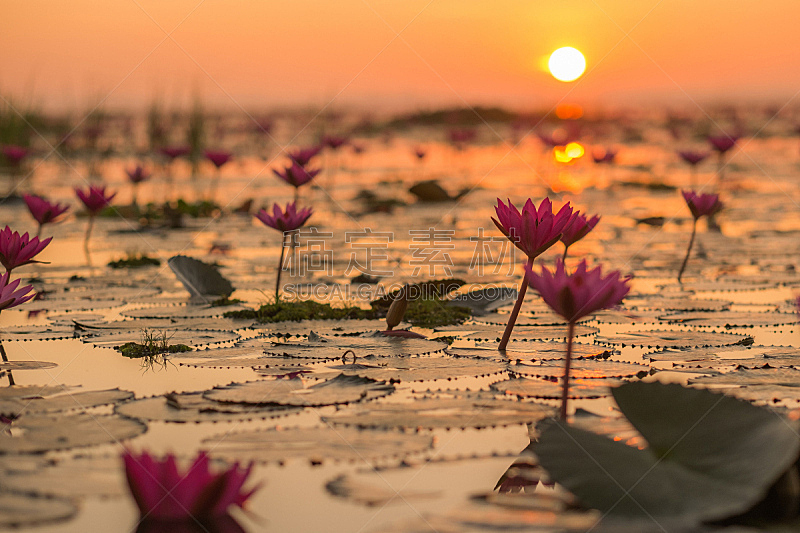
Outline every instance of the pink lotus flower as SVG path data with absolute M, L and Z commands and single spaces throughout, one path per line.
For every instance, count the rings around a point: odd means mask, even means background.
M 319 154 L 324 146 L 323 145 L 306 148 L 301 148 L 289 152 L 288 157 L 295 163 L 301 166 L 305 166 L 309 163 L 311 159 Z
M 718 212 L 722 209 L 723 205 L 719 200 L 718 194 L 699 194 L 689 190 L 681 190 L 682 194 L 694 218 L 698 219 L 704 216 L 710 216 Z
M 91 216 L 95 215 L 110 204 L 111 200 L 115 197 L 116 193 L 106 195 L 106 186 L 91 185 L 85 192 L 79 188 L 75 188 L 76 195 L 82 202 Z
M 60 216 L 70 209 L 68 205 L 51 202 L 41 197 L 28 194 L 24 194 L 23 198 L 32 216 L 36 220 L 40 227 L 46 224 L 56 222 Z
M 572 216 L 569 223 L 565 226 L 560 240 L 565 246 L 563 260 L 566 260 L 567 252 L 569 247 L 583 238 L 594 229 L 600 219 L 600 215 L 596 215 L 589 219 L 584 215 L 579 212 L 575 212 Z
M 693 191 L 683 189 L 682 194 L 693 216 L 693 225 L 690 239 L 686 254 L 678 274 L 677 280 L 680 283 L 684 272 L 688 262 L 696 235 L 697 226 L 697 222 L 701 217 L 706 216 L 711 217 L 722 209 L 723 205 L 720 201 L 717 194 L 698 194 Z
M 14 145 L 7 145 L 2 147 L 2 153 L 5 158 L 11 166 L 16 167 L 20 165 L 22 161 L 28 154 L 28 149 L 20 146 Z
M 329 148 L 333 150 L 337 150 L 343 145 L 347 144 L 348 140 L 346 137 L 333 135 L 327 135 L 323 137 L 322 143 Z
M 273 207 L 273 213 L 271 216 L 265 209 L 261 209 L 255 216 L 266 225 L 284 233 L 298 229 L 304 225 L 313 212 L 311 208 L 304 208 L 297 212 L 296 202 L 286 204 L 285 212 L 280 207 L 276 202 Z
M 571 219 L 572 215 L 572 208 L 568 203 L 563 206 L 557 214 L 553 215 L 552 204 L 548 198 L 543 199 L 537 210 L 531 199 L 527 200 L 521 213 L 509 200 L 507 207 L 498 197 L 496 209 L 497 219 L 491 219 L 504 235 L 528 256 L 528 265 L 531 266 L 536 257 L 548 249 L 560 239 L 564 229 Z M 528 285 L 522 281 L 517 300 L 510 316 L 502 338 L 498 347 L 501 351 L 505 350 L 523 302 Z
M 630 289 L 629 285 L 630 277 L 622 278 L 620 272 L 616 271 L 604 277 L 600 266 L 589 271 L 586 260 L 582 260 L 572 274 L 567 273 L 563 261 L 558 260 L 554 272 L 543 266 L 540 274 L 535 273 L 531 267 L 526 267 L 526 281 L 537 291 L 552 310 L 569 322 L 575 323 L 582 318 L 602 309 L 607 309 L 617 306 Z
M 142 516 L 154 520 L 200 520 L 226 516 L 231 505 L 241 507 L 261 486 L 257 486 L 247 491 L 242 490 L 252 470 L 252 465 L 240 470 L 238 463 L 220 473 L 211 473 L 209 457 L 202 451 L 185 472 L 181 472 L 177 466 L 175 456 L 171 454 L 161 461 L 155 459 L 145 452 L 138 456 L 126 451 L 123 458 L 129 488 Z
M 10 271 L 8 271 L 0 277 L 0 311 L 6 309 L 12 308 L 22 304 L 32 299 L 37 293 L 30 293 L 33 289 L 32 285 L 28 285 L 18 288 L 21 281 L 20 279 L 10 281 Z
M 572 207 L 567 203 L 554 216 L 551 202 L 547 197 L 542 201 L 537 209 L 531 199 L 527 200 L 521 213 L 509 200 L 506 206 L 498 197 L 496 209 L 497 219 L 491 218 L 501 232 L 531 259 L 534 259 L 549 248 L 559 240 L 564 229 L 571 219 L 572 215 Z
M 38 237 L 29 238 L 28 232 L 22 235 L 6 226 L 0 233 L 0 261 L 7 271 L 10 272 L 17 267 L 36 262 L 32 259 L 43 250 L 51 241 L 52 237 L 40 241 Z
M 526 265 L 526 280 L 541 296 L 549 307 L 568 322 L 567 349 L 562 390 L 561 419 L 566 421 L 569 392 L 569 379 L 575 323 L 579 320 L 599 310 L 617 306 L 629 291 L 630 277 L 621 278 L 620 272 L 616 271 L 604 277 L 600 267 L 589 270 L 586 261 L 582 260 L 572 275 L 566 272 L 563 261 L 558 260 L 553 272 L 542 266 L 540 274 L 535 273 L 530 265 Z
M 273 169 L 273 173 L 288 184 L 296 188 L 298 188 L 310 182 L 314 177 L 318 175 L 321 170 L 319 169 L 309 170 L 293 161 L 291 166 L 285 168 L 283 172 Z
M 217 169 L 221 168 L 224 165 L 232 158 L 232 154 L 230 152 L 221 150 L 205 150 L 204 154 L 206 158 L 214 164 Z
M 159 149 L 159 152 L 171 160 L 191 154 L 191 148 L 187 146 L 167 146 Z
M 142 182 L 147 180 L 150 176 L 150 172 L 138 163 L 135 167 L 126 169 L 126 173 L 130 182 L 134 184 L 138 184 Z
M 739 137 L 736 135 L 732 135 L 722 134 L 724 135 L 713 136 L 709 136 L 708 140 L 711 145 L 713 149 L 721 154 L 725 153 L 734 147 Z
M 687 151 L 679 151 L 678 154 L 683 160 L 692 166 L 695 166 L 704 160 L 710 155 L 709 152 L 702 152 L 686 150 Z

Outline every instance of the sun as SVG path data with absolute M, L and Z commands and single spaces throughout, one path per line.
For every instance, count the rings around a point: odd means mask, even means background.
M 548 67 L 553 77 L 560 81 L 569 82 L 576 80 L 584 73 L 586 66 L 586 61 L 582 53 L 578 50 L 572 47 L 563 47 L 554 51 L 550 56 L 548 63 Z

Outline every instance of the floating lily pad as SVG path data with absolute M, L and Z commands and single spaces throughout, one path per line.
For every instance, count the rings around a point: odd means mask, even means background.
M 752 337 L 728 333 L 716 332 L 681 330 L 674 331 L 658 330 L 648 330 L 615 334 L 610 336 L 599 336 L 594 340 L 601 344 L 648 347 L 665 348 L 712 347 L 740 345 L 748 345 L 753 343 Z
M 523 327 L 526 326 L 558 326 L 566 329 L 567 323 L 560 317 L 552 312 L 548 314 L 524 315 L 520 315 L 516 321 L 515 330 L 517 326 Z M 472 319 L 474 323 L 501 326 L 504 328 L 508 321 L 510 315 L 494 313 L 486 316 L 475 317 Z M 463 326 L 468 329 L 470 325 Z
M 625 300 L 626 307 L 639 310 L 668 311 L 721 311 L 728 308 L 732 303 L 731 301 L 714 299 L 697 299 L 689 297 L 679 297 L 665 298 L 661 297 L 645 298 L 635 298 L 627 297 Z
M 728 328 L 762 326 L 776 326 L 798 323 L 797 313 L 763 313 L 741 312 L 724 311 L 724 312 L 705 313 L 695 312 L 671 314 L 658 317 L 663 322 L 705 327 L 721 327 Z
M 0 330 L 0 342 L 11 341 L 29 341 L 52 340 L 68 339 L 75 337 L 74 328 L 67 326 L 18 326 L 16 327 L 5 327 Z
M 481 341 L 492 341 L 499 342 L 503 335 L 505 326 L 497 326 L 478 324 L 474 325 L 466 325 L 455 328 L 438 328 L 433 331 L 451 333 L 461 339 L 465 339 Z M 537 341 L 565 339 L 567 334 L 567 326 L 516 326 L 511 336 L 511 341 Z M 575 328 L 575 336 L 578 337 L 594 335 L 598 333 L 599 329 L 594 327 L 578 324 Z
M 497 382 L 490 385 L 490 389 L 513 396 L 547 399 L 557 399 L 562 397 L 562 385 L 559 380 L 555 381 L 544 379 L 513 378 Z M 604 397 L 610 394 L 609 387 L 619 385 L 622 381 L 615 379 L 570 379 L 569 399 L 588 399 Z
M 428 428 L 472 428 L 495 427 L 531 423 L 552 415 L 555 411 L 551 407 L 532 402 L 522 402 L 513 400 L 497 399 L 491 394 L 475 393 L 470 395 L 463 394 L 450 398 L 424 398 L 410 403 L 376 403 L 366 407 L 343 411 L 332 416 L 322 417 L 325 421 L 338 425 L 355 426 L 360 428 L 401 429 Z
M 58 366 L 56 363 L 41 361 L 0 361 L 0 371 L 9 370 L 13 371 L 26 370 L 41 370 L 54 368 Z
M 309 386 L 301 378 L 289 379 L 263 380 L 225 386 L 213 389 L 205 393 L 206 398 L 214 401 L 256 404 L 275 404 L 305 407 L 342 404 L 373 399 L 391 394 L 395 386 L 369 379 L 341 374 L 335 378 Z
M 450 380 L 462 377 L 471 377 L 486 376 L 506 372 L 506 364 L 502 362 L 470 358 L 440 357 L 376 357 L 372 356 L 362 359 L 358 359 L 356 364 L 341 364 L 331 368 L 348 375 L 354 375 L 372 379 L 390 382 L 440 380 Z
M 144 318 L 133 320 L 122 320 L 107 322 L 100 322 L 84 323 L 76 319 L 72 324 L 87 333 L 110 333 L 130 331 L 139 332 L 143 329 L 150 329 L 169 330 L 186 329 L 208 331 L 233 331 L 247 328 L 252 324 L 246 321 L 218 318 L 176 318 L 172 319 L 162 318 Z
M 769 288 L 773 285 L 765 280 L 760 280 L 754 279 L 750 280 L 736 279 L 721 279 L 714 281 L 690 281 L 679 284 L 668 285 L 664 287 L 667 290 L 676 289 L 697 292 L 732 292 L 765 289 Z
M 570 376 L 576 379 L 621 378 L 648 374 L 650 367 L 638 364 L 625 362 L 578 358 L 572 357 Z M 508 366 L 510 372 L 524 376 L 552 378 L 559 378 L 563 376 L 564 370 L 564 362 L 559 360 L 552 360 L 533 363 L 523 362 L 512 364 Z
M 135 437 L 145 432 L 146 426 L 139 422 L 114 415 L 92 415 L 81 413 L 70 415 L 27 415 L 13 421 L 10 425 L 12 435 L 0 434 L 0 454 L 17 453 L 41 453 L 49 451 L 116 442 Z M 19 430 L 19 434 L 14 434 L 14 429 Z
M 643 310 L 637 310 L 625 308 L 621 309 L 612 309 L 599 311 L 593 315 L 594 320 L 602 324 L 628 324 L 632 325 L 639 324 L 654 324 L 659 323 L 659 317 L 663 315 L 663 311 Z
M 58 459 L 33 469 L 17 468 L 6 469 L 3 475 L 3 487 L 11 491 L 40 496 L 49 496 L 66 498 L 87 497 L 121 497 L 129 494 L 121 459 L 117 457 L 79 457 L 68 459 Z
M 124 305 L 124 301 L 109 299 L 105 300 L 95 299 L 52 299 L 44 299 L 36 300 L 29 303 L 26 307 L 31 310 L 40 310 L 59 313 L 70 312 L 82 312 L 108 309 Z
M 306 460 L 313 464 L 319 464 L 329 461 L 363 462 L 389 458 L 398 458 L 430 450 L 433 445 L 433 438 L 429 435 L 389 431 L 367 431 L 344 428 L 319 427 L 317 428 L 299 428 L 272 430 L 261 430 L 237 433 L 228 433 L 207 439 L 203 443 L 210 447 L 212 456 L 234 461 L 253 461 L 263 463 L 282 463 L 289 460 Z
M 521 345 L 517 345 L 517 349 L 508 349 L 503 352 L 498 351 L 496 345 L 486 346 L 479 345 L 475 348 L 450 347 L 446 349 L 447 353 L 454 356 L 461 357 L 493 358 L 513 361 L 518 360 L 528 361 L 533 360 L 542 360 L 563 359 L 566 354 L 566 343 L 555 341 L 547 342 L 531 341 Z M 613 354 L 614 350 L 603 346 L 577 343 L 573 341 L 573 357 L 606 359 Z
M 203 392 L 193 392 L 189 393 L 172 393 L 162 396 L 140 399 L 118 405 L 115 409 L 116 413 L 127 417 L 150 421 L 182 422 L 228 422 L 279 417 L 301 412 L 303 408 L 272 405 L 241 404 L 226 402 L 219 402 L 205 398 Z
M 159 334 L 163 331 L 166 333 L 169 345 L 206 346 L 234 341 L 240 338 L 238 334 L 228 331 L 175 330 L 171 328 L 167 330 L 153 330 L 154 334 Z M 118 333 L 98 333 L 82 338 L 83 341 L 101 347 L 115 348 L 130 342 L 137 343 L 142 342 L 142 331 L 132 331 Z
M 325 484 L 325 488 L 330 494 L 357 503 L 368 506 L 386 505 L 392 503 L 404 503 L 420 499 L 429 499 L 438 495 L 438 492 L 404 490 L 396 491 L 390 487 L 382 486 L 360 480 L 348 475 L 342 474 Z
M 221 318 L 225 312 L 247 309 L 243 306 L 234 303 L 234 305 L 222 306 L 199 305 L 195 306 L 186 305 L 182 306 L 171 306 L 149 307 L 123 311 L 121 314 L 127 317 L 134 318 L 159 318 L 164 319 L 168 318 L 172 319 L 189 318 Z
M 800 348 L 773 346 L 730 346 L 732 347 L 692 349 L 687 350 L 673 349 L 646 354 L 644 357 L 653 361 L 670 361 L 675 366 L 691 368 L 704 368 L 733 365 L 748 368 L 793 366 L 800 365 Z
M 27 399 L 10 398 L 6 399 L 0 398 L 0 415 L 16 417 L 22 415 L 48 413 L 88 408 L 116 403 L 133 397 L 133 393 L 116 389 L 97 391 L 75 392 L 65 392 L 64 388 L 59 390 L 60 395 L 41 398 Z
M 15 386 L 4 387 L 0 388 L 0 401 L 19 400 L 26 400 L 42 398 L 46 396 L 50 396 L 64 392 L 64 387 L 60 386 L 54 386 L 46 385 L 42 386 L 34 385 L 13 385 Z
M 365 333 L 386 330 L 386 320 L 372 319 L 351 320 L 345 319 L 336 320 L 304 320 L 300 322 L 291 321 L 256 325 L 254 329 L 263 330 L 268 336 L 291 337 L 306 337 L 312 331 L 321 336 L 351 336 Z M 396 329 L 403 329 L 411 326 L 408 323 L 401 323 Z
M 77 513 L 77 508 L 69 501 L 64 499 L 46 498 L 20 494 L 0 493 L 0 527 L 16 528 L 24 526 L 30 526 L 66 520 Z
M 389 337 L 380 335 L 364 337 L 324 337 L 314 335 L 307 340 L 292 342 L 276 343 L 267 351 L 271 355 L 290 357 L 299 357 L 315 359 L 340 359 L 346 351 L 352 350 L 358 358 L 364 358 L 370 356 L 405 356 L 429 354 L 443 350 L 447 344 L 433 340 L 395 337 Z

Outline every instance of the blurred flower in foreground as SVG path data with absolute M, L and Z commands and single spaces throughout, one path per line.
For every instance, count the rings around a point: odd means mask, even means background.
M 495 207 L 497 219 L 492 216 L 492 220 L 497 227 L 513 244 L 528 256 L 528 263 L 531 267 L 535 258 L 559 241 L 564 229 L 571 219 L 573 210 L 568 202 L 554 215 L 551 201 L 547 197 L 542 201 L 537 209 L 531 199 L 527 200 L 521 213 L 509 200 L 507 205 L 497 198 L 498 205 Z M 527 285 L 523 280 L 519 290 L 518 298 L 510 317 L 498 349 L 505 350 L 525 296 Z
M 567 273 L 563 261 L 558 260 L 554 272 L 542 266 L 541 273 L 535 273 L 530 265 L 526 266 L 526 280 L 541 296 L 551 309 L 568 322 L 567 350 L 562 390 L 561 419 L 566 420 L 573 336 L 575 324 L 582 318 L 602 309 L 616 307 L 630 290 L 630 277 L 622 278 L 619 271 L 611 272 L 608 276 L 603 276 L 601 268 L 588 269 L 586 260 L 582 260 L 572 274 Z
M 686 255 L 679 272 L 677 280 L 680 283 L 689 258 L 696 235 L 697 221 L 704 216 L 711 217 L 722 209 L 723 205 L 719 200 L 718 194 L 699 194 L 692 191 L 683 190 L 682 195 L 693 216 L 693 224 L 692 231 Z
M 0 233 L 0 262 L 5 268 L 7 272 L 11 272 L 14 268 L 36 262 L 32 259 L 43 250 L 51 241 L 52 237 L 40 241 L 38 237 L 30 238 L 27 232 L 21 235 L 16 231 L 12 231 L 8 225 Z
M 40 234 L 42 228 L 45 224 L 57 222 L 60 216 L 69 209 L 69 205 L 51 202 L 41 197 L 24 193 L 23 198 L 31 214 L 38 224 L 37 238 Z
M 184 473 L 179 470 L 175 456 L 170 454 L 160 461 L 152 457 L 146 451 L 137 456 L 127 451 L 122 455 L 129 488 L 142 516 L 149 520 L 185 520 L 194 522 L 227 515 L 230 506 L 243 507 L 244 503 L 259 489 L 260 485 L 246 491 L 242 489 L 251 473 L 252 465 L 242 470 L 237 463 L 228 469 L 218 473 L 211 473 L 209 457 L 202 451 Z

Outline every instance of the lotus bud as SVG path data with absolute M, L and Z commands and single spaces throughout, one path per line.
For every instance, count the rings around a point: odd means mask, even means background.
M 386 318 L 387 326 L 387 330 L 391 331 L 396 326 L 402 322 L 408 306 L 408 286 L 406 285 L 398 292 L 388 310 Z

